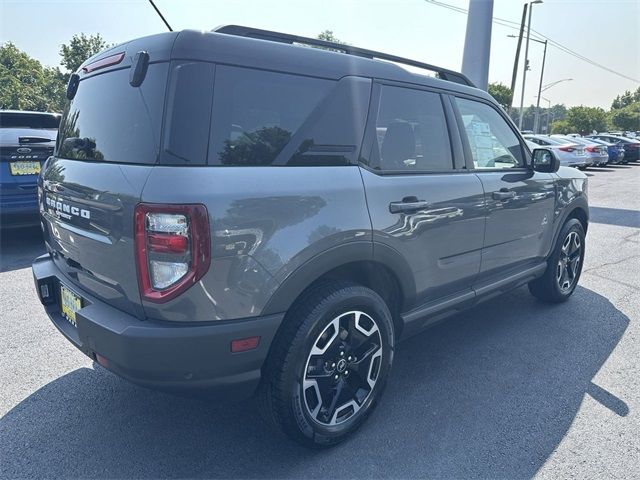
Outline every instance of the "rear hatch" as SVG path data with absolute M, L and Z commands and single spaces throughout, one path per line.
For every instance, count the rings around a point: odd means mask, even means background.
M 143 314 L 138 288 L 134 244 L 134 210 L 139 201 L 146 180 L 158 158 L 168 70 L 168 61 L 174 34 L 165 34 L 145 38 L 116 47 L 87 61 L 79 71 L 79 84 L 61 120 L 55 154 L 45 164 L 40 179 L 39 202 L 45 230 L 45 241 L 55 263 L 64 275 L 63 280 L 71 290 L 76 287 L 119 309 L 142 318 Z M 130 75 L 136 53 L 143 50 L 149 53 L 149 62 L 143 82 L 138 86 L 131 86 Z
M 35 198 L 37 177 L 43 162 L 53 153 L 58 126 L 60 119 L 59 115 L 35 112 L 22 112 L 0 111 L 0 176 L 1 194 L 6 201 L 11 199 L 7 197 L 15 197 L 22 196 Z

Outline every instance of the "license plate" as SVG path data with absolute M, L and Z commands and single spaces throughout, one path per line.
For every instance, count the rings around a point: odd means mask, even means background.
M 82 308 L 82 299 L 61 283 L 60 287 L 61 289 L 61 312 L 64 317 L 75 327 L 77 327 L 76 318 L 76 312 Z
M 41 167 L 40 162 L 36 161 L 18 161 L 10 163 L 10 168 L 11 174 L 15 176 L 22 175 L 36 175 L 40 173 Z

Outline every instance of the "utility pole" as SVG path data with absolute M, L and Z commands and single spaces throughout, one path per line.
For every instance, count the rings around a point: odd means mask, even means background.
M 521 47 L 523 36 L 528 7 L 527 2 L 523 6 L 523 10 L 521 23 L 517 46 L 516 50 L 511 83 L 511 96 L 510 107 L 513 103 L 513 98 L 515 94 L 515 90 L 517 77 L 517 73 L 520 54 Z
M 538 132 L 539 121 L 540 111 L 540 102 L 542 89 L 542 85 L 546 58 L 547 44 L 547 39 L 544 42 L 544 49 L 543 58 L 540 76 L 539 89 L 537 99 L 536 110 L 534 122 L 534 126 L 533 130 L 536 135 Z
M 492 23 L 493 0 L 469 0 L 469 6 L 462 66 L 462 72 L 479 88 L 486 91 L 488 87 L 488 76 L 490 56 L 490 50 Z
M 521 96 L 519 118 L 518 128 L 522 130 L 523 119 L 524 113 L 524 99 L 526 83 L 526 77 L 528 66 L 528 60 L 529 42 L 531 26 L 532 12 L 534 4 L 543 3 L 543 0 L 534 0 L 529 3 L 529 13 L 527 25 L 527 34 L 525 46 L 525 64 L 523 74 L 522 91 Z

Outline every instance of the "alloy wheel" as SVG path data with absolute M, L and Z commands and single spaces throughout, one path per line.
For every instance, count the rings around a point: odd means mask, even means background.
M 302 388 L 303 402 L 308 414 L 315 422 L 327 426 L 338 425 L 353 417 L 363 406 L 372 393 L 377 381 L 383 355 L 381 335 L 377 324 L 373 317 L 361 311 L 349 311 L 334 318 L 322 331 L 315 340 L 307 359 L 303 375 Z
M 571 230 L 565 238 L 562 245 L 559 261 L 557 267 L 556 276 L 559 288 L 564 293 L 569 292 L 576 282 L 580 271 L 580 267 L 582 247 L 581 239 L 577 232 Z

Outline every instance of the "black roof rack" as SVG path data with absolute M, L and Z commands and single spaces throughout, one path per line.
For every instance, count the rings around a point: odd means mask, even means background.
M 327 48 L 339 51 L 348 54 L 371 59 L 380 59 L 424 69 L 435 72 L 438 78 L 468 86 L 476 87 L 466 76 L 461 73 L 406 58 L 338 43 L 317 39 L 254 28 L 237 25 L 224 25 L 212 30 L 217 33 L 253 38 L 289 44 L 300 44 Z

